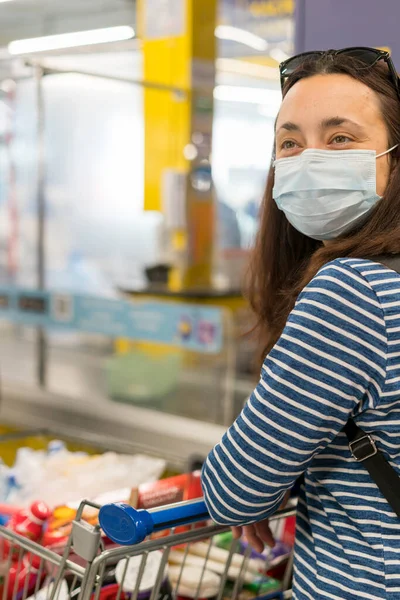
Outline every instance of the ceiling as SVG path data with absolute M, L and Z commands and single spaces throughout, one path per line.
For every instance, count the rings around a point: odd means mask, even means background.
M 0 47 L 5 46 L 12 40 L 21 39 L 74 31 L 78 31 L 129 24 L 133 25 L 135 21 L 135 0 L 14 0 L 10 2 L 0 3 Z
M 12 40 L 29 38 L 62 33 L 122 25 L 135 25 L 136 17 L 136 0 L 15 0 L 4 2 L 0 1 L 0 47 L 4 47 Z M 285 44 L 288 38 L 292 38 L 293 21 L 290 15 L 285 14 L 275 17 L 259 17 L 240 7 L 240 0 L 219 0 L 219 22 L 242 28 L 272 43 Z M 240 55 L 244 50 L 240 44 L 233 44 L 231 49 L 228 45 L 228 55 L 236 54 L 235 49 Z
M 13 0 L 5 3 L 0 1 L 0 79 L 9 75 L 8 54 L 5 49 L 10 41 L 22 39 L 123 25 L 135 26 L 136 18 L 136 0 Z M 268 41 L 268 46 L 290 54 L 293 40 L 293 18 L 289 13 L 275 17 L 261 18 L 254 15 L 249 11 L 239 7 L 243 4 L 242 0 L 219 0 L 219 23 L 233 25 Z M 271 68 L 275 73 L 277 64 L 276 60 L 272 60 L 269 51 L 258 51 L 232 41 L 218 40 L 218 70 L 246 77 L 271 78 Z M 107 45 L 100 48 L 87 47 L 87 52 L 106 51 L 108 46 L 110 50 L 117 46 Z M 132 44 L 128 47 L 137 48 L 137 43 Z M 122 49 L 129 50 L 125 42 Z M 245 63 L 236 59 L 245 59 Z

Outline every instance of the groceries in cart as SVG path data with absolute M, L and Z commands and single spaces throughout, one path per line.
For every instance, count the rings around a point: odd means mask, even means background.
M 283 542 L 261 554 L 254 553 L 246 541 L 235 541 L 229 528 L 218 526 L 210 522 L 204 500 L 198 499 L 167 506 L 154 510 L 138 510 L 124 503 L 111 504 L 101 507 L 99 515 L 100 524 L 108 538 L 125 546 L 128 554 L 117 563 L 116 578 L 121 592 L 128 597 L 141 598 L 143 593 L 156 600 L 173 598 L 178 600 L 211 598 L 220 600 L 231 598 L 246 600 L 257 598 L 269 599 L 282 597 L 282 589 L 288 585 L 273 576 L 271 570 L 279 566 L 283 567 L 283 579 L 287 579 L 286 574 L 292 547 Z M 168 529 L 168 536 L 154 538 L 154 534 Z M 180 527 L 183 523 L 186 527 L 183 532 Z
M 260 554 L 253 551 L 244 539 L 235 541 L 230 530 L 211 523 L 201 495 L 200 472 L 195 472 L 161 479 L 164 463 L 147 457 L 120 457 L 120 474 L 130 465 L 138 465 L 137 472 L 130 474 L 129 487 L 122 485 L 116 474 L 105 478 L 105 488 L 98 485 L 91 488 L 88 501 L 77 504 L 76 493 L 70 501 L 71 483 L 65 486 L 65 500 L 54 506 L 54 498 L 61 499 L 60 489 L 61 457 L 65 458 L 64 466 L 68 474 L 77 466 L 77 472 L 84 475 L 91 464 L 95 469 L 94 476 L 100 481 L 101 465 L 105 468 L 118 464 L 112 455 L 100 461 L 79 453 L 70 453 L 63 447 L 59 452 L 41 451 L 19 452 L 16 463 L 7 475 L 16 489 L 23 482 L 30 482 L 27 489 L 13 490 L 14 504 L 1 503 L 0 512 L 4 525 L 0 527 L 0 592 L 2 600 L 163 600 L 185 600 L 238 598 L 242 600 L 278 598 L 286 584 L 285 579 L 293 541 L 293 518 L 273 522 L 277 546 Z M 41 485 L 29 486 L 34 478 L 21 476 L 30 469 L 37 474 L 34 464 L 41 465 L 42 472 L 51 473 L 56 485 L 56 493 L 48 496 L 49 483 L 41 479 Z M 34 488 L 39 495 L 41 488 L 51 503 L 31 497 Z M 18 497 L 22 500 L 19 506 L 14 502 Z M 115 481 L 115 490 L 109 485 Z
M 244 600 L 259 598 L 264 600 L 281 597 L 282 582 L 271 576 L 270 570 L 272 566 L 270 555 L 254 554 L 247 544 L 234 541 L 228 529 L 205 522 L 205 505 L 201 499 L 162 507 L 151 512 L 129 508 L 134 516 L 134 524 L 125 523 L 130 536 L 136 527 L 142 531 L 141 522 L 149 518 L 156 530 L 167 525 L 169 535 L 145 541 L 135 546 L 123 547 L 113 545 L 114 531 L 120 531 L 120 521 L 116 527 L 101 515 L 127 514 L 127 504 L 114 504 L 101 507 L 92 503 L 83 503 L 75 514 L 74 529 L 66 541 L 62 555 L 38 544 L 39 523 L 35 521 L 35 514 L 44 516 L 48 508 L 40 502 L 15 514 L 7 527 L 0 528 L 0 591 L 4 600 L 67 600 L 176 600 L 219 599 L 237 598 Z M 92 526 L 80 518 L 87 511 L 100 509 L 100 524 L 106 522 L 105 533 L 111 545 L 100 539 L 99 525 Z M 44 533 L 46 526 L 43 521 L 39 527 Z M 281 555 L 281 560 L 287 560 L 288 556 Z
M 142 455 L 125 455 L 112 452 L 96 455 L 89 455 L 83 452 L 70 452 L 62 441 L 53 440 L 45 450 L 34 450 L 29 447 L 22 447 L 18 449 L 14 465 L 11 468 L 0 462 L 0 503 L 21 506 L 26 506 L 39 498 L 53 508 L 58 505 L 66 503 L 74 503 L 78 505 L 82 498 L 95 498 L 101 494 L 124 489 L 128 497 L 131 489 L 141 484 L 158 480 L 166 469 L 166 460 Z

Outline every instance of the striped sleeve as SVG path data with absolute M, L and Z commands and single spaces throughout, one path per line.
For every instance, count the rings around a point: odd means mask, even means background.
M 379 300 L 367 281 L 353 268 L 337 260 L 323 267 L 302 292 L 279 340 L 264 362 L 260 381 L 240 415 L 208 457 L 203 469 L 202 480 L 206 504 L 212 517 L 217 523 L 234 525 L 249 523 L 268 517 L 277 509 L 285 493 L 308 467 L 314 456 L 326 447 L 342 429 L 353 410 L 363 410 L 377 406 L 385 380 L 387 343 L 385 322 Z

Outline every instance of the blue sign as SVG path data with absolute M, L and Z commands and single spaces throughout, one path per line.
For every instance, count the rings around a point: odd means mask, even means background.
M 0 317 L 24 325 L 100 334 L 112 337 L 118 337 L 184 347 L 189 350 L 205 353 L 220 353 L 223 341 L 223 310 L 202 305 L 155 302 L 133 302 L 113 300 L 96 297 L 22 289 L 0 287 Z

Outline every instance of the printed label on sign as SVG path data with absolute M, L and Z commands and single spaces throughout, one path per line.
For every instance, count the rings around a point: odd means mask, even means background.
M 71 295 L 61 294 L 54 294 L 52 297 L 52 315 L 56 321 L 65 322 L 70 322 L 73 318 L 73 299 Z
M 35 296 L 33 293 L 28 295 L 20 295 L 18 299 L 18 306 L 19 310 L 23 312 L 35 314 L 42 315 L 46 314 L 48 310 L 47 299 L 41 295 Z
M 286 15 L 292 15 L 294 12 L 294 0 L 247 0 L 248 7 L 252 14 L 261 17 L 281 16 Z

